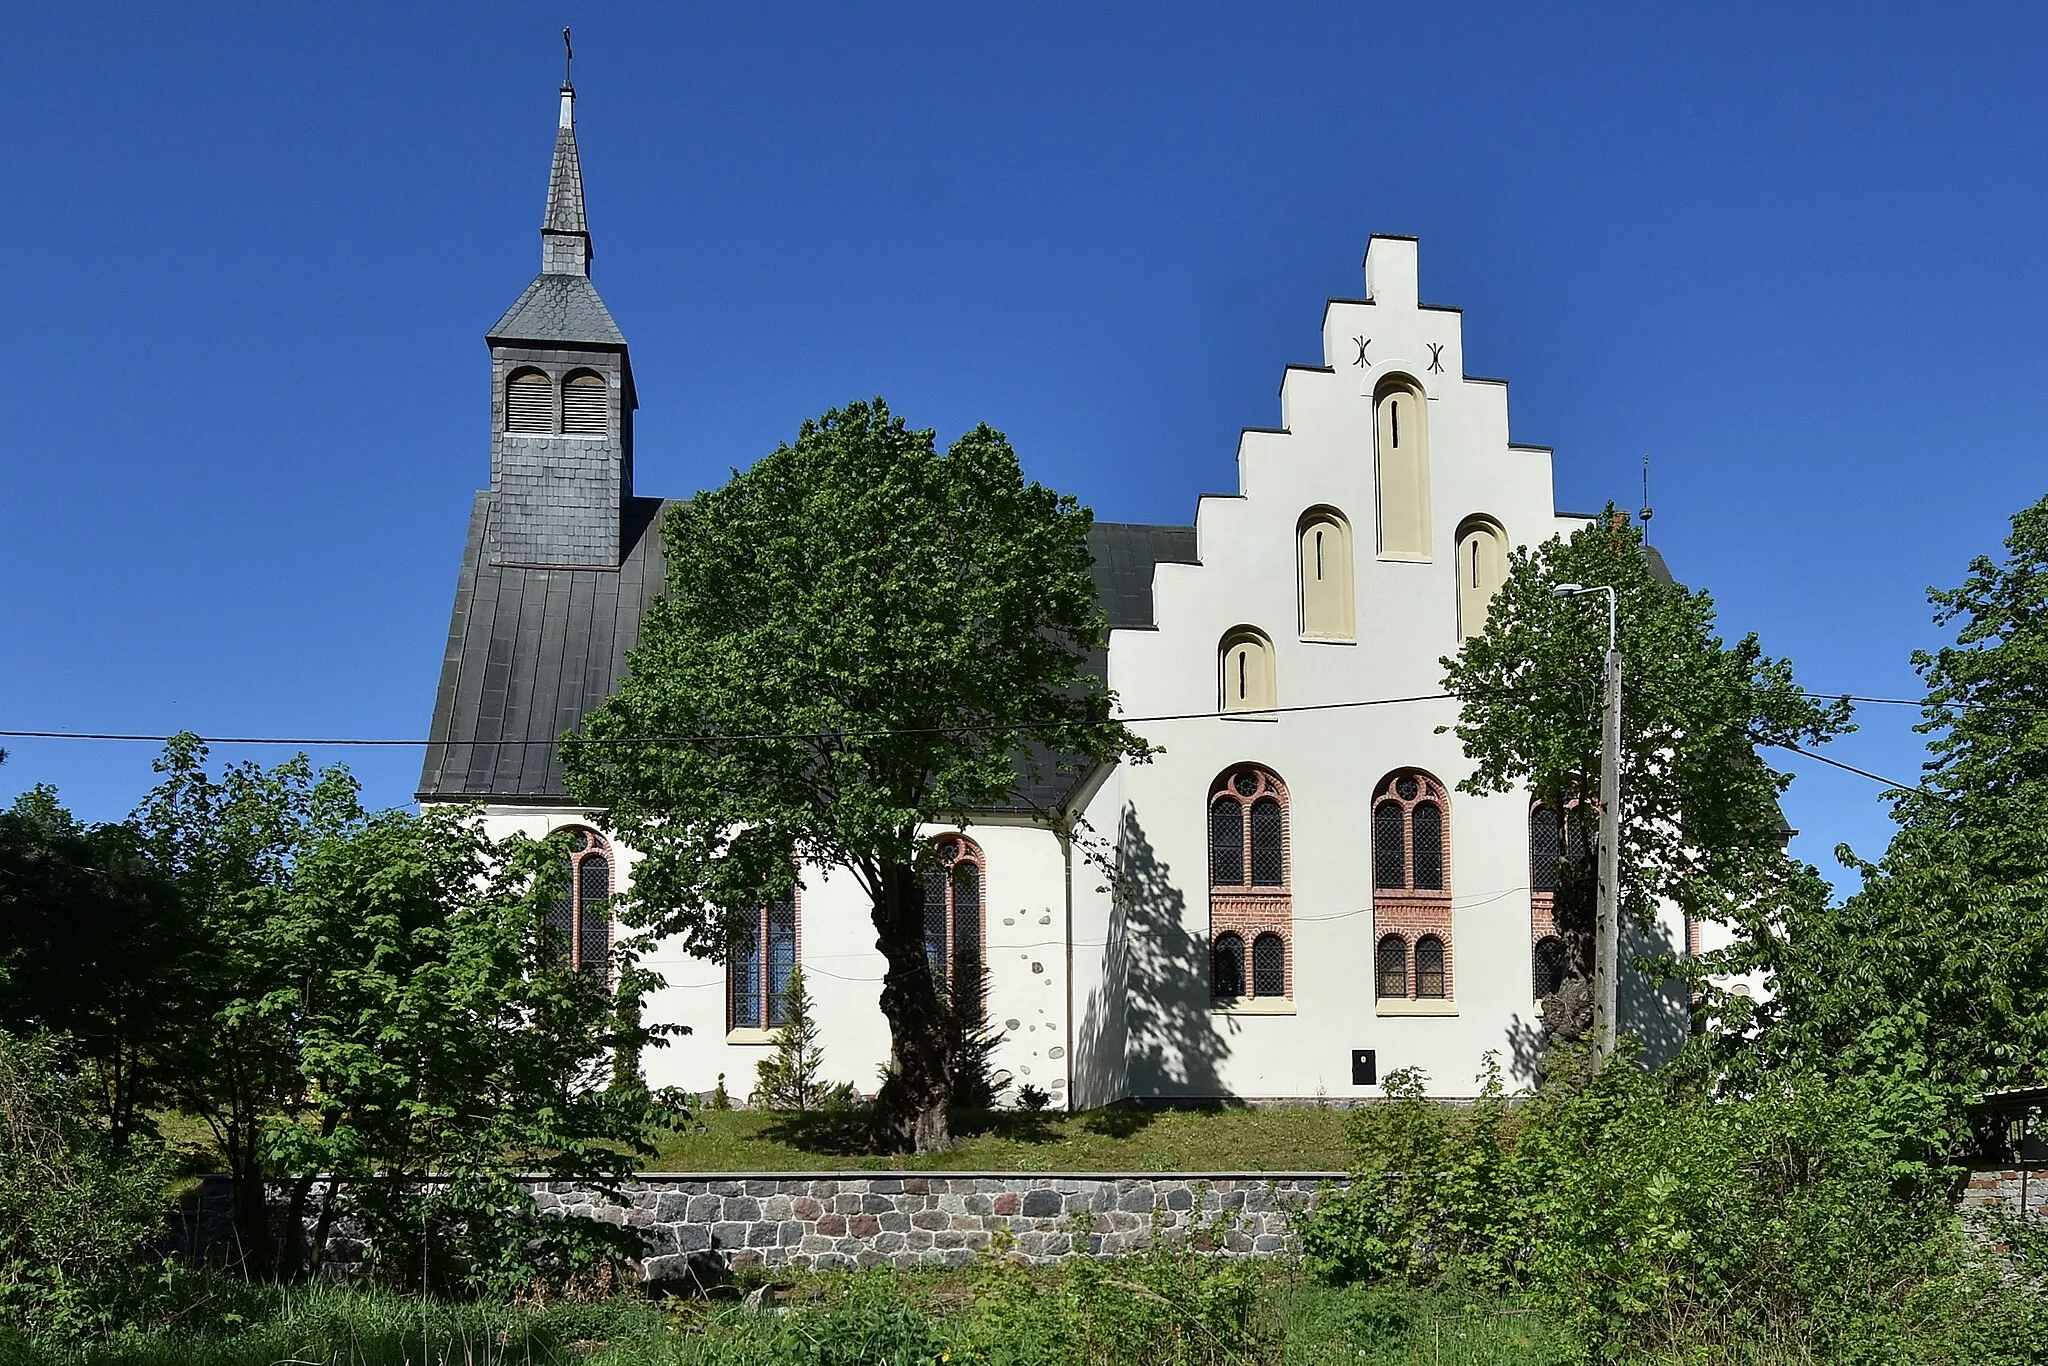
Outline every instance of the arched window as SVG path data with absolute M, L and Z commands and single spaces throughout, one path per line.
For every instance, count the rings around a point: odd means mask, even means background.
M 1304 513 L 1298 527 L 1298 575 L 1301 636 L 1306 640 L 1355 641 L 1351 534 L 1348 522 L 1335 509 L 1321 508 Z
M 585 370 L 570 375 L 563 386 L 563 429 L 564 434 L 605 435 L 608 430 L 608 388 L 606 380 L 600 374 Z
M 1457 606 L 1458 633 L 1461 640 L 1483 633 L 1492 599 L 1504 581 L 1507 573 L 1507 542 L 1505 532 L 1489 518 L 1473 517 L 1466 520 L 1459 529 L 1457 556 L 1458 589 Z
M 1424 935 L 1417 940 L 1415 948 L 1415 974 L 1416 996 L 1421 999 L 1443 999 L 1446 995 L 1446 956 L 1444 942 L 1436 935 Z
M 1240 934 L 1226 931 L 1216 937 L 1212 949 L 1212 996 L 1219 1000 L 1233 1000 L 1244 996 L 1245 981 L 1244 941 Z
M 1278 776 L 1261 767 L 1246 764 L 1225 772 L 1211 788 L 1207 810 L 1212 948 L 1212 996 L 1225 1001 L 1248 993 L 1255 998 L 1285 998 L 1291 990 L 1288 969 L 1291 911 L 1287 791 Z M 1246 941 L 1250 941 L 1250 964 L 1246 964 Z
M 1413 771 L 1398 773 L 1384 780 L 1375 798 L 1373 813 L 1374 847 L 1373 851 L 1375 890 L 1441 894 L 1448 891 L 1448 864 L 1446 798 L 1441 786 L 1430 776 Z
M 955 979 L 973 983 L 984 972 L 983 933 L 985 858 L 977 843 L 953 833 L 935 840 L 937 860 L 925 883 L 925 949 L 935 986 L 944 994 Z
M 753 915 L 750 925 L 728 960 L 727 987 L 730 1029 L 779 1028 L 786 1020 L 787 988 L 797 961 L 798 939 L 797 891 L 793 890 L 768 902 Z
M 1426 561 L 1431 557 L 1429 463 L 1426 401 L 1420 388 L 1405 377 L 1393 376 L 1382 382 L 1375 394 L 1376 482 L 1378 495 L 1379 555 L 1389 558 Z
M 1281 998 L 1287 995 L 1286 951 L 1284 942 L 1277 933 L 1266 932 L 1258 935 L 1253 944 L 1253 994 L 1255 998 Z
M 1383 999 L 1404 999 L 1408 996 L 1407 963 L 1407 950 L 1405 941 L 1398 935 L 1389 934 L 1381 937 L 1377 946 L 1375 968 L 1376 996 Z
M 1555 893 L 1560 889 L 1561 865 L 1582 863 L 1590 860 L 1594 852 L 1594 841 L 1589 819 L 1581 818 L 1576 807 L 1569 822 L 1557 807 L 1538 804 L 1531 806 L 1529 827 L 1531 888 L 1536 894 Z
M 1451 990 L 1450 951 L 1452 920 L 1449 812 L 1447 792 L 1435 778 L 1414 769 L 1388 774 L 1373 791 L 1372 828 L 1373 905 L 1379 934 L 1379 996 L 1383 999 L 1403 997 L 1426 1000 L 1448 999 Z M 1399 980 L 1389 967 L 1389 953 L 1399 952 Z M 1410 944 L 1413 948 L 1412 975 L 1409 960 Z
M 548 434 L 554 432 L 554 405 L 553 385 L 543 372 L 533 369 L 514 371 L 507 381 L 506 396 L 506 428 L 507 432 Z
M 1225 713 L 1251 713 L 1270 714 L 1277 704 L 1273 650 L 1268 638 L 1254 628 L 1241 627 L 1224 636 L 1219 652 L 1219 710 Z
M 610 968 L 612 871 L 607 843 L 595 831 L 575 826 L 569 831 L 570 845 L 560 885 L 545 915 L 546 927 L 554 933 L 562 961 L 576 968 L 606 971 Z
M 1553 934 L 1539 939 L 1532 950 L 1532 983 L 1533 999 L 1540 1000 L 1556 995 L 1562 988 L 1565 980 L 1566 968 L 1563 942 Z

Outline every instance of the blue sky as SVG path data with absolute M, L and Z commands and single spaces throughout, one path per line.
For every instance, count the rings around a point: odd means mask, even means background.
M 1032 473 L 1118 520 L 1188 521 L 1198 493 L 1232 489 L 1238 428 L 1275 422 L 1281 366 L 1317 360 L 1322 299 L 1356 295 L 1369 232 L 1419 234 L 1425 299 L 1464 307 L 1468 369 L 1510 378 L 1513 438 L 1555 446 L 1559 505 L 1636 504 L 1642 453 L 1654 454 L 1655 535 L 1680 577 L 1714 592 L 1729 632 L 1755 630 L 1816 689 L 1915 697 L 1909 650 L 1934 641 L 1923 590 L 1955 581 L 2042 489 L 2047 92 L 2038 75 L 2048 11 L 2033 7 L 1430 5 L 1054 7 L 498 5 L 22 7 L 10 16 L 3 112 L 11 269 L 0 276 L 0 728 L 412 737 L 425 733 L 471 492 L 488 479 L 488 373 L 482 332 L 534 274 L 564 22 L 576 26 L 580 135 L 601 290 L 635 350 L 640 490 L 676 496 L 721 481 L 828 406 L 876 393 L 945 439 L 982 418 L 1010 432 Z M 149 786 L 150 746 L 11 741 L 0 796 L 48 780 L 86 817 L 118 818 Z M 1788 809 L 1816 862 L 1840 839 L 1876 853 L 1889 828 L 1874 784 L 1803 764 Z M 1917 771 L 1911 711 L 1867 708 L 1837 756 L 1897 777 Z M 340 752 L 380 804 L 409 799 L 417 751 Z

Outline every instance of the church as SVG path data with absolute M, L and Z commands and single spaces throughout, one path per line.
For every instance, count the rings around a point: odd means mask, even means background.
M 1471 795 L 1438 660 L 1483 627 L 1511 548 L 1573 531 L 1589 519 L 1554 508 L 1551 450 L 1510 440 L 1506 382 L 1465 373 L 1461 311 L 1420 301 L 1416 240 L 1374 235 L 1365 254 L 1363 297 L 1324 303 L 1321 363 L 1285 366 L 1276 423 L 1239 433 L 1237 491 L 1200 498 L 1190 525 L 1095 524 L 1094 575 L 1111 630 L 1104 668 L 1127 718 L 1160 754 L 1144 766 L 1103 766 L 929 833 L 952 872 L 927 901 L 927 947 L 937 971 L 970 955 L 986 961 L 1001 1072 L 1073 1109 L 1125 1100 L 1350 1100 L 1374 1097 L 1390 1071 L 1420 1067 L 1434 1095 L 1471 1096 L 1492 1053 L 1512 1086 L 1528 1081 L 1562 958 L 1551 911 L 1559 830 L 1524 794 Z M 560 927 L 578 964 L 598 968 L 612 944 L 611 898 L 631 889 L 635 858 L 566 794 L 556 742 L 623 679 L 644 612 L 663 590 L 662 499 L 635 490 L 631 348 L 589 278 L 593 252 L 574 132 L 574 87 L 564 83 L 543 227 L 541 271 L 487 333 L 492 382 L 490 482 L 473 502 L 418 800 L 477 804 L 493 837 L 574 831 Z M 816 1006 L 829 1078 L 871 1090 L 890 1049 L 868 903 L 848 875 L 806 866 L 795 898 L 762 908 L 753 938 L 720 963 L 663 943 L 645 961 L 667 981 L 649 1000 L 648 1019 L 689 1030 L 643 1058 L 649 1084 L 746 1096 L 780 1021 L 781 986 L 800 962 Z M 1684 995 L 1624 973 L 1621 1023 L 1667 1054 L 1685 1033 Z M 1672 914 L 1623 953 L 1697 950 L 1697 930 Z

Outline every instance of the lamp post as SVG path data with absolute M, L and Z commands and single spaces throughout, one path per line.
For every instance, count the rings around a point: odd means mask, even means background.
M 1596 1060 L 1604 1062 L 1613 1049 L 1618 1023 L 1619 928 L 1618 861 L 1620 788 L 1619 767 L 1621 744 L 1621 663 L 1617 638 L 1618 596 L 1613 586 L 1564 584 L 1554 587 L 1553 595 L 1562 600 L 1600 592 L 1608 596 L 1608 642 L 1603 681 L 1602 756 L 1599 799 L 1598 875 L 1594 962 L 1594 1046 Z

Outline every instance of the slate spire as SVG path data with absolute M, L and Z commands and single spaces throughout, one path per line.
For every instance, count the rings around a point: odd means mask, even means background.
M 585 210 L 584 193 L 574 126 L 575 89 L 569 77 L 569 30 L 565 29 L 565 76 L 560 91 L 560 108 L 543 229 L 543 273 L 588 275 L 588 264 L 592 254 Z

